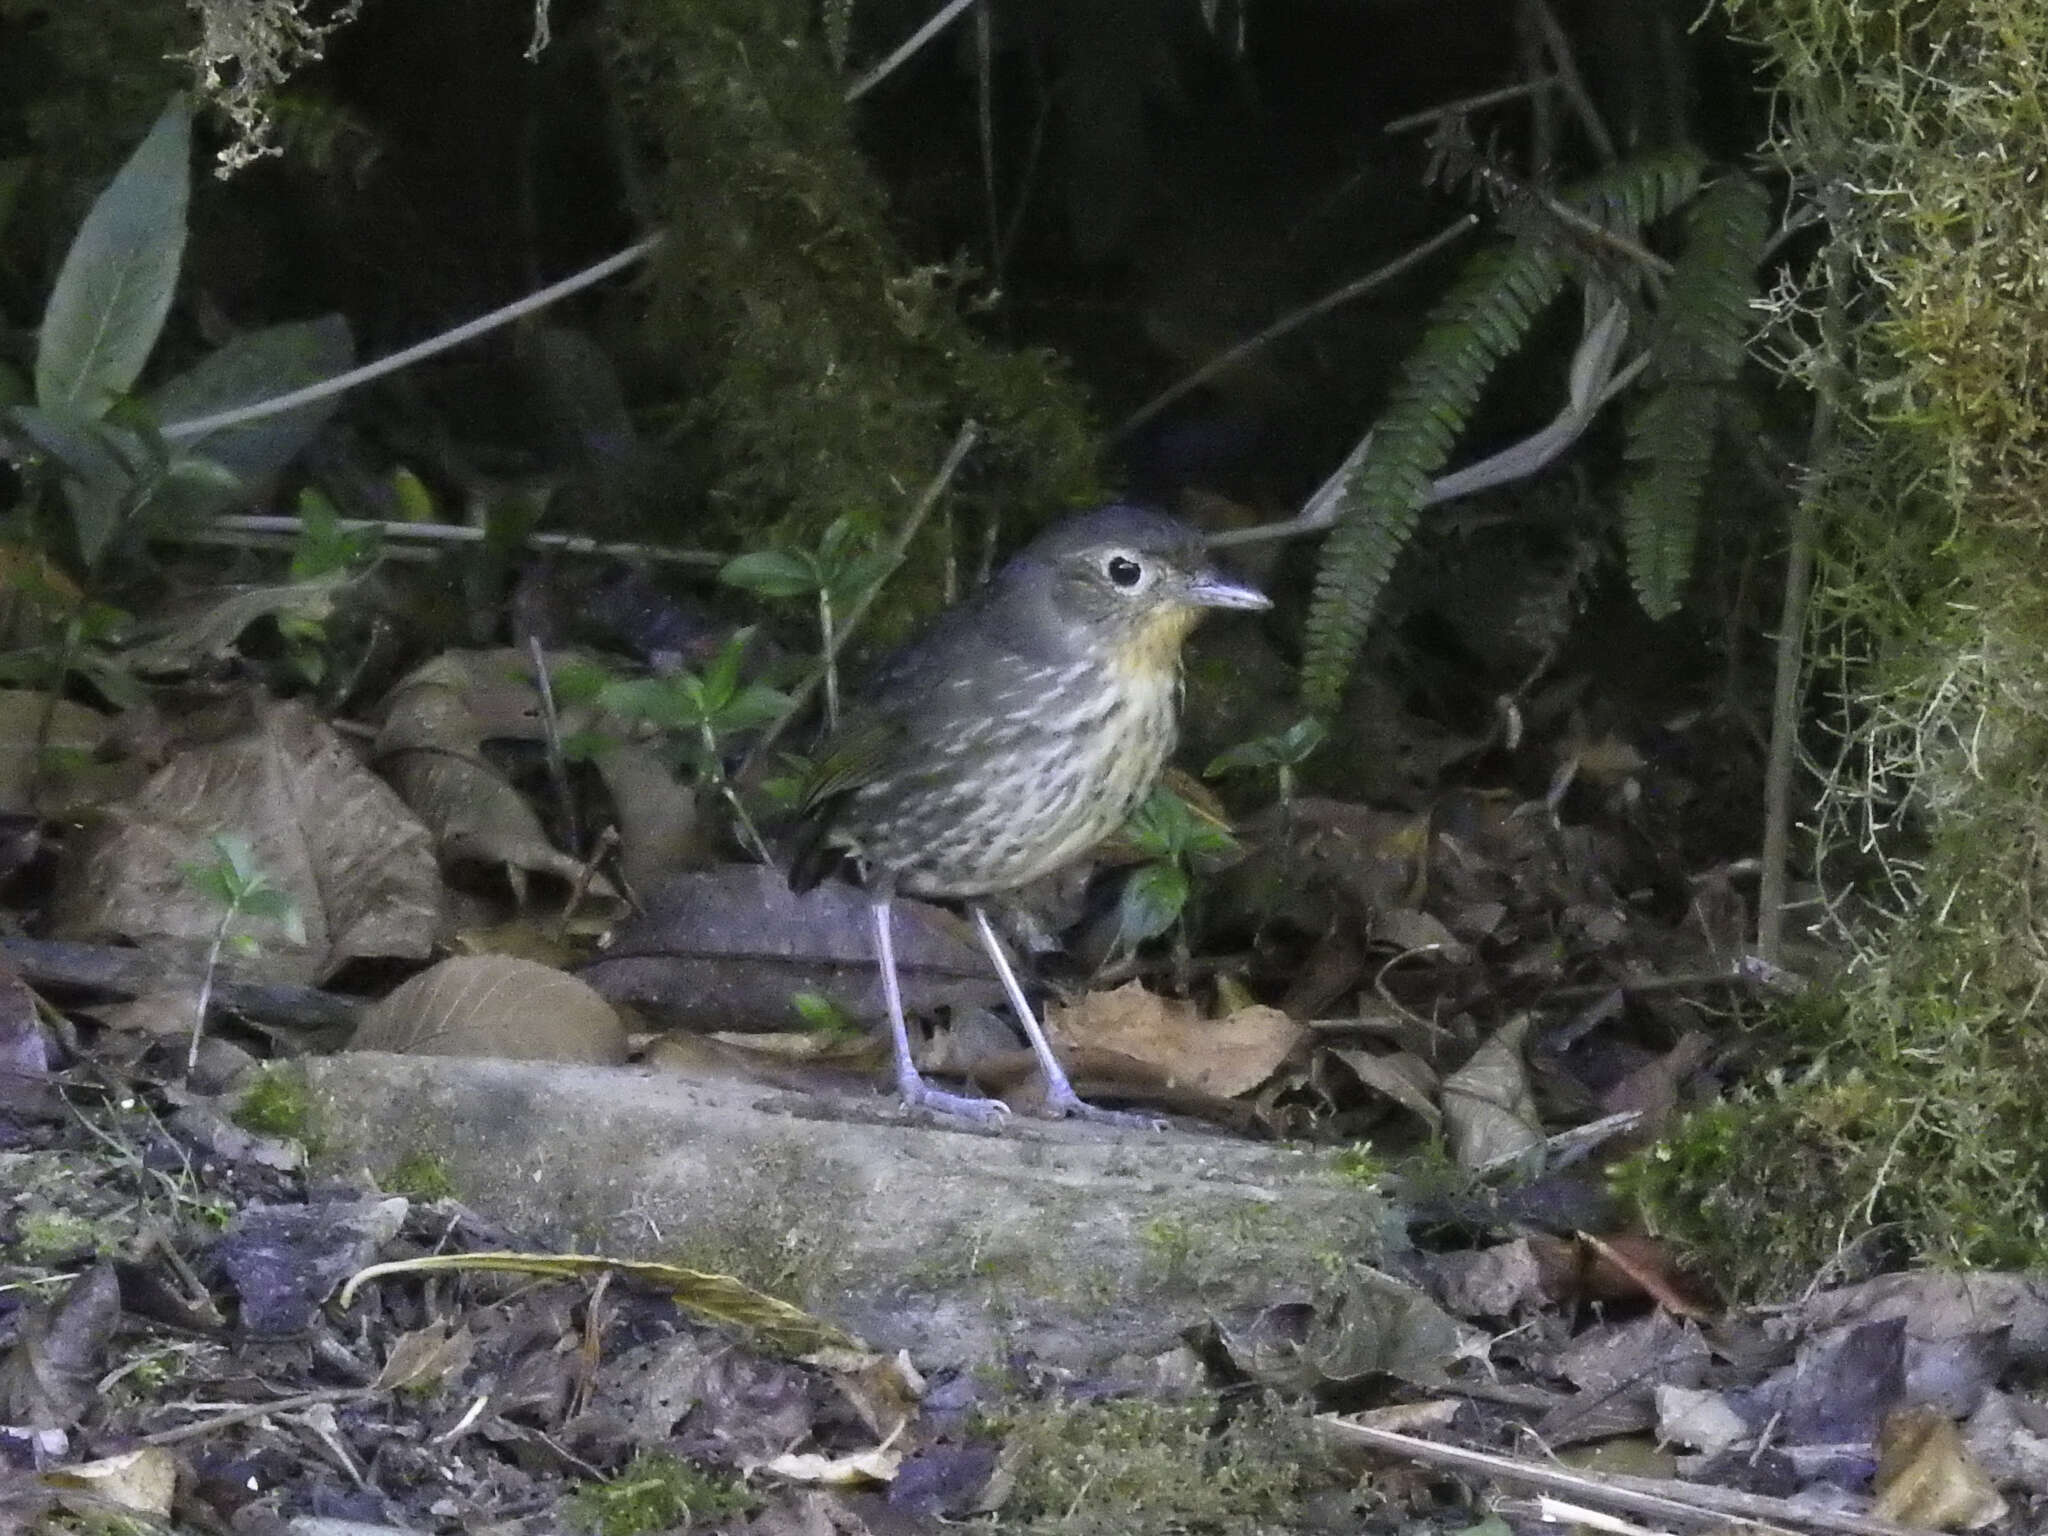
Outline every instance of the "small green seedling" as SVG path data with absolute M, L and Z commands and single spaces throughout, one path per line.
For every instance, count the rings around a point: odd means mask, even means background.
M 890 557 L 875 550 L 871 536 L 844 515 L 824 530 L 815 551 L 776 549 L 740 555 L 725 565 L 719 573 L 720 581 L 767 598 L 814 597 L 816 605 L 828 730 L 837 725 L 839 701 L 835 615 L 888 573 Z
M 720 738 L 759 727 L 778 717 L 789 706 L 786 695 L 763 684 L 742 682 L 741 666 L 753 629 L 738 630 L 701 674 L 685 672 L 615 682 L 600 689 L 597 700 L 603 708 L 625 719 L 643 721 L 682 736 L 685 756 L 698 782 L 716 790 L 728 802 L 743 837 L 762 862 L 772 862 L 726 771 Z
M 260 952 L 260 945 L 253 934 L 229 932 L 238 918 L 275 923 L 293 945 L 305 945 L 306 935 L 301 914 L 289 894 L 274 886 L 255 862 L 252 842 L 241 833 L 220 833 L 212 841 L 217 856 L 210 862 L 186 864 L 181 871 L 196 890 L 212 899 L 222 909 L 207 954 L 188 1050 L 187 1072 L 194 1071 L 222 948 L 232 946 L 238 954 L 249 956 Z
M 1125 828 L 1126 835 L 1148 860 L 1133 871 L 1124 886 L 1119 909 L 1120 939 L 1129 947 L 1163 934 L 1182 920 L 1192 897 L 1192 876 L 1196 865 L 1228 855 L 1237 845 L 1228 830 L 1196 809 L 1172 790 L 1162 787 L 1155 790 Z
M 1323 720 L 1308 716 L 1283 731 L 1268 734 L 1223 751 L 1204 768 L 1205 779 L 1240 773 L 1270 773 L 1274 777 L 1278 801 L 1286 812 L 1291 809 L 1296 788 L 1296 770 L 1322 745 L 1329 731 Z

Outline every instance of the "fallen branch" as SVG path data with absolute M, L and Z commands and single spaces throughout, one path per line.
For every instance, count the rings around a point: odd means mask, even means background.
M 1736 1525 L 1768 1532 L 1811 1530 L 1850 1536 L 1925 1536 L 1925 1532 L 1879 1518 L 1809 1507 L 1787 1500 L 1677 1480 L 1575 1471 L 1550 1463 L 1536 1463 L 1360 1424 L 1332 1415 L 1316 1415 L 1312 1421 L 1318 1430 L 1341 1443 L 1384 1451 L 1414 1461 L 1524 1485 L 1604 1506 L 1671 1519 Z

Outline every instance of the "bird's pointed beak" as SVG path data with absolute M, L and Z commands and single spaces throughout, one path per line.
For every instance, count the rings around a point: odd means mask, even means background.
M 1272 608 L 1271 600 L 1256 588 L 1214 567 L 1210 567 L 1196 574 L 1187 586 L 1187 597 L 1198 607 L 1258 611 Z

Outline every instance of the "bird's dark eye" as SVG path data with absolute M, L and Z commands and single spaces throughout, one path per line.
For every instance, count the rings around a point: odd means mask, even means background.
M 1111 556 L 1106 564 L 1105 571 L 1109 579 L 1117 586 L 1128 589 L 1137 586 L 1144 572 L 1138 562 L 1124 555 Z

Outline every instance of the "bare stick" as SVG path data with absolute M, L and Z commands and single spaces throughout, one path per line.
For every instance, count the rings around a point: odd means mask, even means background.
M 900 67 L 932 40 L 956 18 L 978 0 L 950 0 L 893 52 L 847 88 L 842 99 L 849 104 L 858 100 Z
M 1796 764 L 1799 725 L 1798 694 L 1803 675 L 1806 612 L 1818 523 L 1817 502 L 1832 471 L 1838 411 L 1845 393 L 1843 371 L 1846 367 L 1846 295 L 1851 277 L 1848 252 L 1838 218 L 1829 218 L 1834 230 L 1825 260 L 1829 288 L 1820 320 L 1826 353 L 1809 440 L 1806 481 L 1792 506 L 1784 590 L 1776 640 L 1771 736 L 1766 765 L 1764 824 L 1758 904 L 1757 951 L 1765 963 L 1781 963 L 1788 896 L 1792 782 Z M 1841 197 L 1839 189 L 1830 189 L 1830 200 Z
M 522 542 L 527 547 L 656 563 L 688 565 L 708 569 L 721 568 L 731 557 L 714 552 L 626 542 L 603 542 L 586 536 L 553 532 L 529 533 Z M 214 517 L 203 528 L 179 535 L 164 535 L 166 542 L 205 543 L 253 535 L 295 538 L 302 532 L 302 520 L 295 516 L 238 514 Z M 488 530 L 477 526 L 352 519 L 338 519 L 336 526 L 345 531 L 373 530 L 389 541 L 454 544 L 481 544 L 489 537 Z
M 1231 347 L 1142 406 L 1121 424 L 1110 441 L 1120 441 L 1183 397 L 1252 354 L 1273 343 L 1315 318 L 1369 293 L 1423 261 L 1476 226 L 1478 217 L 1467 214 L 1390 262 L 1288 314 L 1250 338 Z
M 577 809 L 571 787 L 550 671 L 540 635 L 528 634 L 528 645 L 541 712 L 547 768 L 569 847 L 581 855 L 583 848 Z
M 288 1413 L 323 1404 L 339 1404 L 366 1398 L 374 1394 L 371 1387 L 346 1387 L 314 1390 L 279 1399 L 271 1403 L 239 1405 L 197 1422 L 139 1437 L 139 1444 L 154 1446 L 175 1444 L 207 1435 L 215 1430 L 281 1413 Z
M 644 259 L 660 245 L 662 236 L 652 236 L 584 270 L 470 322 L 384 358 L 287 394 L 209 415 L 164 424 L 161 430 L 167 440 L 177 442 L 281 414 L 350 390 L 483 335 L 544 308 Z
M 854 600 L 832 637 L 819 666 L 791 693 L 789 700 L 748 753 L 736 777 L 741 783 L 751 782 L 751 775 L 768 751 L 822 683 L 826 669 L 835 666 L 839 654 L 858 627 L 890 574 L 899 567 L 910 545 L 981 435 L 978 423 L 969 420 L 961 428 L 941 465 L 898 531 L 887 553 L 883 573 Z
M 1888 1520 L 1797 1504 L 1787 1500 L 1679 1480 L 1578 1472 L 1560 1466 L 1526 1461 L 1361 1424 L 1330 1415 L 1318 1415 L 1312 1420 L 1317 1429 L 1338 1441 L 1388 1452 L 1427 1465 L 1436 1465 L 1574 1496 L 1592 1503 L 1685 1521 L 1731 1520 L 1755 1530 L 1809 1529 L 1849 1536 L 1924 1536 L 1924 1532 Z
M 1390 136 L 1429 126 L 1449 117 L 1461 115 L 1487 107 L 1512 101 L 1551 89 L 1561 84 L 1560 77 L 1553 74 L 1457 99 L 1400 118 L 1386 124 L 1382 131 Z
M 1593 105 L 1583 78 L 1577 68 L 1567 35 L 1545 0 L 1524 0 L 1528 11 L 1534 17 L 1565 94 L 1600 158 L 1610 164 L 1619 158 L 1612 137 Z
M 1000 283 L 1001 224 L 997 198 L 993 104 L 993 27 L 992 0 L 982 0 L 975 11 L 975 36 L 977 83 L 977 121 L 991 269 Z

